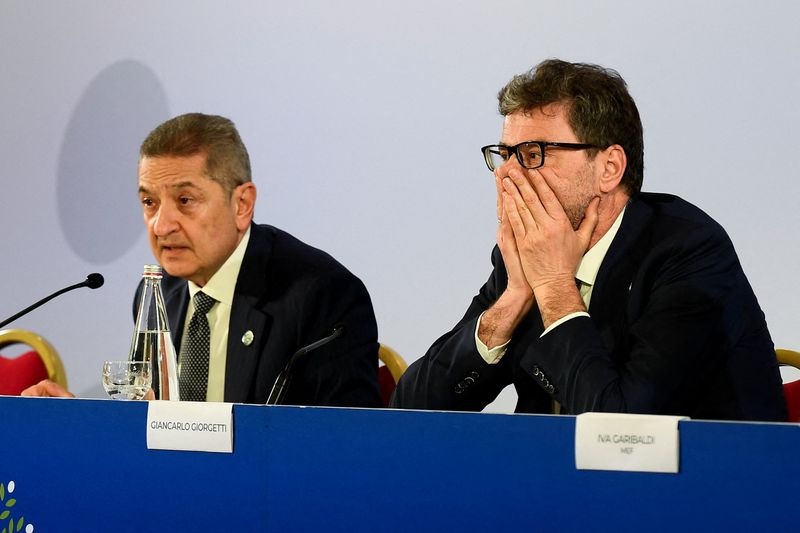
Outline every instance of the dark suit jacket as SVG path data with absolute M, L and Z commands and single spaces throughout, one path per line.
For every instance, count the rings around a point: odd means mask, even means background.
M 370 297 L 362 282 L 328 254 L 305 244 L 287 233 L 272 226 L 251 224 L 251 233 L 236 285 L 230 319 L 226 365 L 224 398 L 226 402 L 265 403 L 275 380 L 294 352 L 330 334 L 335 326 L 344 325 L 344 334 L 326 345 L 308 353 L 294 364 L 291 383 L 283 403 L 297 405 L 381 407 L 377 376 L 378 354 L 377 328 Z M 162 285 L 173 340 L 178 354 L 189 300 L 188 284 L 185 280 L 164 274 Z M 247 330 L 254 334 L 252 343 L 247 347 L 241 339 Z
M 629 203 L 619 230 L 598 272 L 587 317 L 572 318 L 540 338 L 544 327 L 536 305 L 515 331 L 506 353 L 497 365 L 487 365 L 476 350 L 474 334 L 479 315 L 495 302 L 507 285 L 507 276 L 499 249 L 493 250 L 494 271 L 456 327 L 434 343 L 425 356 L 411 366 L 400 381 L 392 401 L 395 407 L 477 411 L 489 404 L 506 385 L 513 383 L 518 393 L 517 412 L 549 412 L 554 398 L 568 414 L 595 411 L 687 415 L 693 418 L 763 420 L 786 420 L 785 404 L 773 345 L 761 310 L 725 231 L 701 210 L 673 195 L 642 193 Z

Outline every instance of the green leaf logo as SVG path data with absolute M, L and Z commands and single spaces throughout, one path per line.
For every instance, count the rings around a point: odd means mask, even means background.
M 12 515 L 12 509 L 17 505 L 17 499 L 11 497 L 17 487 L 15 481 L 11 480 L 6 483 L 0 483 L 0 521 L 4 521 L 8 519 L 7 523 L 0 524 L 1 529 L 0 533 L 22 533 L 25 525 L 24 533 L 33 533 L 35 526 L 31 523 L 26 523 L 25 517 L 21 516 L 18 519 Z

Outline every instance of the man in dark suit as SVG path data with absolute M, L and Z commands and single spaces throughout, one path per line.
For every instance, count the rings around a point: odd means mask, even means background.
M 163 281 L 165 301 L 179 355 L 181 399 L 264 403 L 275 380 L 296 350 L 331 334 L 335 326 L 344 326 L 344 335 L 296 360 L 284 404 L 380 407 L 377 379 L 377 327 L 368 293 L 360 281 L 326 253 L 308 246 L 277 228 L 252 224 L 257 189 L 251 181 L 248 154 L 232 122 L 222 117 L 192 113 L 171 119 L 150 132 L 140 148 L 139 193 L 153 253 L 169 276 Z M 210 329 L 210 359 L 200 362 L 207 367 L 207 381 L 192 389 L 184 375 L 192 364 L 184 337 L 195 307 L 189 302 L 199 291 L 215 299 L 207 315 Z
M 329 255 L 302 242 L 277 228 L 252 223 L 256 196 L 247 151 L 233 123 L 224 117 L 192 113 L 170 119 L 153 130 L 141 145 L 139 167 L 139 194 L 153 254 L 167 273 L 161 283 L 178 358 L 181 400 L 265 403 L 276 379 L 296 351 L 330 335 L 341 326 L 343 334 L 294 361 L 283 404 L 376 407 L 381 405 L 377 377 L 378 351 L 377 328 L 370 298 L 362 282 Z M 54 395 L 52 383 L 26 391 L 31 395 Z M 197 336 L 204 328 L 206 334 L 201 344 Z M 193 349 L 203 343 L 205 349 Z
M 377 366 L 377 328 L 370 298 L 361 281 L 325 252 L 312 248 L 285 232 L 273 226 L 250 224 L 250 238 L 236 285 L 229 324 L 224 379 L 224 402 L 264 403 L 277 377 L 295 351 L 331 334 L 335 326 L 345 326 L 340 337 L 296 360 L 291 372 L 292 378 L 281 403 L 293 405 L 320 405 L 380 407 L 376 378 Z M 180 348 L 189 299 L 188 284 L 184 279 L 167 275 L 163 279 L 165 301 L 176 348 Z
M 510 81 L 499 93 L 499 107 L 504 120 L 501 143 L 482 148 L 487 165 L 494 173 L 497 187 L 499 228 L 492 260 L 495 269 L 456 327 L 436 341 L 424 357 L 412 364 L 399 383 L 391 404 L 396 407 L 477 411 L 489 404 L 506 385 L 513 383 L 518 393 L 517 412 L 549 412 L 554 404 L 567 413 L 598 411 L 685 415 L 697 418 L 761 420 L 785 420 L 786 413 L 777 363 L 763 314 L 725 231 L 702 211 L 674 195 L 640 193 L 643 174 L 643 137 L 638 111 L 619 73 L 598 66 L 549 60 Z

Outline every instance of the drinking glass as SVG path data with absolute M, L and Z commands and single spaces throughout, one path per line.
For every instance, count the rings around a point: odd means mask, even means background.
M 152 382 L 151 366 L 150 362 L 132 361 L 104 361 L 102 369 L 102 379 L 103 387 L 112 399 L 129 400 L 141 400 L 151 388 Z

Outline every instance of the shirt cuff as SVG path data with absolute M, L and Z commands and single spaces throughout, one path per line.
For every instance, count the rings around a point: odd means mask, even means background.
M 590 315 L 586 312 L 574 312 L 565 316 L 553 323 L 547 328 L 543 332 L 540 336 L 541 338 L 561 324 L 573 318 L 584 316 L 589 317 Z
M 478 336 L 478 331 L 483 314 L 482 312 L 477 322 L 474 335 L 477 349 L 482 358 L 489 364 L 497 364 L 505 354 L 510 340 L 503 344 L 495 347 L 490 350 L 480 339 Z

